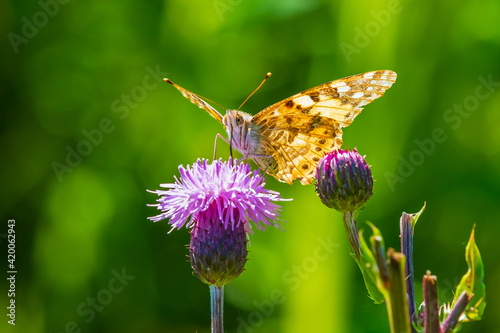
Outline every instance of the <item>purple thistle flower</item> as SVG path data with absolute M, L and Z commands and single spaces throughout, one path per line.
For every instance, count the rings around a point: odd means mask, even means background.
M 264 189 L 265 179 L 256 171 L 251 172 L 249 164 L 230 161 L 215 160 L 210 164 L 205 160 L 199 160 L 190 167 L 179 166 L 181 176 L 172 184 L 161 184 L 166 190 L 149 191 L 159 195 L 158 203 L 148 206 L 156 206 L 162 213 L 149 219 L 156 222 L 168 218 L 173 230 L 185 226 L 191 229 L 190 254 L 190 262 L 196 276 L 204 283 L 219 287 L 229 283 L 243 272 L 247 254 L 247 236 L 252 233 L 251 221 L 261 230 L 270 225 L 279 226 L 279 206 L 272 201 L 285 201 L 278 192 Z
M 352 151 L 339 149 L 331 152 L 323 157 L 318 164 L 316 180 L 316 189 L 319 196 L 322 201 L 327 207 L 336 209 L 341 212 L 354 212 L 363 208 L 366 203 L 373 193 L 373 180 L 370 168 L 363 157 L 355 150 Z
M 373 180 L 370 168 L 363 157 L 355 150 L 352 151 L 339 149 L 329 153 L 322 158 L 318 164 L 316 176 L 316 190 L 322 202 L 328 207 L 343 213 L 344 224 L 351 248 L 354 252 L 356 260 L 359 264 L 362 253 L 357 227 L 356 216 L 373 194 Z
M 157 204 L 148 205 L 155 206 L 163 213 L 148 218 L 155 222 L 168 218 L 173 230 L 182 228 L 185 224 L 187 228 L 192 228 L 195 223 L 204 223 L 210 220 L 218 220 L 227 228 L 233 229 L 241 224 L 244 224 L 246 232 L 252 234 L 252 228 L 249 219 L 261 230 L 270 225 L 281 227 L 276 221 L 280 221 L 278 212 L 281 208 L 272 201 L 285 201 L 278 192 L 265 189 L 265 178 L 256 171 L 251 172 L 249 164 L 243 163 L 238 164 L 230 158 L 227 162 L 215 159 L 210 165 L 207 160 L 199 160 L 191 166 L 185 167 L 179 166 L 181 177 L 176 179 L 175 183 L 161 184 L 160 186 L 169 190 L 158 190 L 149 192 L 158 194 Z

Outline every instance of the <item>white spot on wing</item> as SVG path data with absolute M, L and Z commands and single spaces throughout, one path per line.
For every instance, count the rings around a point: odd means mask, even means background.
M 372 88 L 374 87 L 370 86 L 366 88 L 367 91 L 371 91 L 374 89 Z
M 310 97 L 306 95 L 302 95 L 302 96 L 293 99 L 295 103 L 300 105 L 303 107 L 308 107 L 313 105 L 314 103 Z
M 333 88 L 341 87 L 342 86 L 346 86 L 346 83 L 342 81 L 338 81 L 340 82 L 335 82 L 330 85 Z
M 388 87 L 392 86 L 393 82 L 389 81 L 378 81 L 378 85 L 382 86 L 386 86 Z
M 364 74 L 364 75 L 363 77 L 368 79 L 372 79 L 374 74 L 373 72 L 371 72 Z
M 340 86 L 342 87 L 338 87 L 337 90 L 340 93 L 349 91 L 352 88 L 349 86 Z
M 363 96 L 365 94 L 362 92 L 357 92 L 353 94 L 352 97 L 353 98 L 359 98 Z

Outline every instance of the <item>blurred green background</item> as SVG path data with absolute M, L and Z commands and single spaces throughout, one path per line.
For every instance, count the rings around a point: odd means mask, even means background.
M 171 232 L 167 222 L 152 223 L 145 218 L 158 213 L 145 205 L 157 199 L 145 189 L 157 189 L 160 183 L 172 182 L 179 164 L 192 164 L 197 158 L 212 158 L 214 137 L 223 127 L 160 79 L 165 77 L 228 108 L 237 108 L 268 72 L 274 74 L 242 109 L 252 114 L 297 92 L 334 79 L 377 69 L 392 69 L 398 73 L 397 83 L 380 99 L 369 105 L 344 133 L 344 145 L 366 155 L 376 180 L 374 195 L 358 219 L 362 229 L 368 219 L 381 228 L 387 246 L 399 247 L 398 224 L 402 210 L 413 214 L 427 201 L 427 208 L 415 230 L 415 262 L 417 302 L 421 302 L 421 278 L 428 270 L 437 275 L 440 301 L 452 301 L 454 289 L 467 268 L 463 254 L 473 223 L 477 223 L 476 238 L 485 266 L 488 305 L 482 322 L 464 325 L 462 332 L 500 332 L 500 267 L 498 257 L 500 185 L 500 3 L 496 0 L 472 1 L 299 1 L 227 0 L 205 1 L 90 1 L 46 0 L 0 2 L 2 115 L 0 124 L 2 195 L 0 237 L 2 253 L 6 253 L 7 219 L 16 220 L 16 326 L 10 326 L 4 313 L 1 332 L 210 332 L 209 289 L 192 275 L 186 256 L 189 234 L 184 230 Z M 374 305 L 368 297 L 360 274 L 349 254 L 340 214 L 321 205 L 313 186 L 287 185 L 268 178 L 267 186 L 294 200 L 282 204 L 286 232 L 272 228 L 254 235 L 245 272 L 226 288 L 225 321 L 226 332 L 389 332 L 385 305 Z M 8 303 L 6 279 L 2 279 L 0 296 L 3 312 Z M 218 155 L 227 159 L 228 146 L 220 142 Z

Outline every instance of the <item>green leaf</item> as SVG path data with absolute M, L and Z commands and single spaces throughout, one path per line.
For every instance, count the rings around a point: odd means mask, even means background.
M 424 202 L 424 204 L 420 211 L 418 213 L 410 214 L 410 215 L 412 219 L 413 226 L 414 228 L 418 220 L 424 211 L 426 207 L 426 202 Z
M 473 293 L 474 295 L 469 304 L 471 306 L 465 310 L 465 317 L 460 321 L 476 321 L 481 319 L 486 305 L 485 298 L 484 272 L 484 268 L 480 253 L 475 241 L 474 234 L 475 230 L 475 226 L 474 224 L 466 249 L 465 258 L 468 265 L 468 271 L 462 278 L 455 292 L 455 297 L 452 303 L 452 308 L 455 303 L 462 292 L 465 291 L 469 294 Z
M 384 293 L 380 290 L 380 286 L 383 285 L 380 281 L 381 280 L 376 261 L 372 252 L 370 248 L 367 244 L 362 234 L 362 230 L 359 233 L 360 244 L 362 252 L 358 265 L 362 274 L 369 296 L 376 304 L 381 304 L 384 300 Z M 375 226 L 368 222 L 367 222 L 372 229 L 374 236 L 378 236 L 382 237 L 380 232 Z

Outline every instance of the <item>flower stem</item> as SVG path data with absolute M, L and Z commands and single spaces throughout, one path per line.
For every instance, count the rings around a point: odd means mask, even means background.
M 224 286 L 210 285 L 211 307 L 212 333 L 224 333 L 223 324 L 223 308 L 224 290 Z
M 432 275 L 428 272 L 423 278 L 423 289 L 425 306 L 425 310 L 424 325 L 425 333 L 440 333 L 439 310 L 438 304 L 437 285 L 437 277 Z
M 344 225 L 348 238 L 351 249 L 354 253 L 356 257 L 356 260 L 359 264 L 361 255 L 362 254 L 356 220 L 354 218 L 354 212 L 344 212 L 343 215 Z
M 385 255 L 385 250 L 383 246 L 383 241 L 382 237 L 378 236 L 371 236 L 372 247 L 372 251 L 374 255 L 375 260 L 380 276 L 381 281 L 383 285 L 383 288 L 388 290 L 390 287 L 390 274 Z
M 410 320 L 416 324 L 416 307 L 414 287 L 413 257 L 413 248 L 414 220 L 412 216 L 404 212 L 400 220 L 401 252 L 405 255 L 406 259 L 405 269 L 406 283 L 406 287 L 408 298 L 409 312 Z M 416 333 L 415 329 L 412 324 L 411 327 L 412 333 Z

